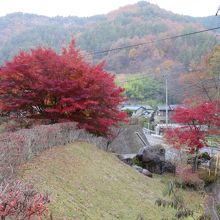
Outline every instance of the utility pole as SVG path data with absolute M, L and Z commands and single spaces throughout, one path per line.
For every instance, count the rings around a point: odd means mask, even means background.
M 167 74 L 164 74 L 163 77 L 165 77 L 165 96 L 166 102 L 165 106 L 166 104 L 165 111 L 166 109 L 165 116 L 166 128 L 168 128 L 168 83 Z
M 165 79 L 166 93 L 166 128 L 168 128 L 168 86 L 167 75 L 165 75 Z
M 219 11 L 220 11 L 220 5 L 215 15 L 216 16 L 217 16 Z
M 219 106 L 218 101 L 219 101 L 220 89 L 220 74 L 218 74 L 218 81 L 217 94 L 216 101 L 217 99 L 216 108 Z M 218 16 L 218 14 L 220 10 L 220 5 L 215 15 L 216 16 Z

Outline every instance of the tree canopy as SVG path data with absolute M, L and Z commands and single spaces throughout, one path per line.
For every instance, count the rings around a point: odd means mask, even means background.
M 130 77 L 126 83 L 124 87 L 125 89 L 125 94 L 128 98 L 140 101 L 145 101 L 154 100 L 161 101 L 163 97 L 163 90 L 164 90 L 161 82 L 149 76 L 144 76 L 146 77 Z
M 171 129 L 167 129 L 165 136 L 167 141 L 175 147 L 180 148 L 187 147 L 191 153 L 192 153 L 205 146 L 206 142 L 206 138 L 210 135 L 215 133 L 220 125 L 220 119 L 219 115 L 220 111 L 219 106 L 217 102 L 213 102 L 203 101 L 204 102 L 193 104 L 188 103 L 184 106 L 177 108 L 173 116 L 173 120 L 181 125 L 179 128 Z
M 74 41 L 71 41 L 70 45 L 62 50 L 61 54 L 57 54 L 53 49 L 41 48 L 33 49 L 29 52 L 22 51 L 10 61 L 0 68 L 0 107 L 3 112 L 13 113 L 20 117 L 39 119 L 49 119 L 53 122 L 64 121 L 74 121 L 78 123 L 79 128 L 84 128 L 98 135 L 110 135 L 110 126 L 114 126 L 119 122 L 125 120 L 126 115 L 119 111 L 118 105 L 125 99 L 122 95 L 123 89 L 115 85 L 114 81 L 114 77 L 103 70 L 103 64 L 92 66 L 86 63 L 75 47 Z

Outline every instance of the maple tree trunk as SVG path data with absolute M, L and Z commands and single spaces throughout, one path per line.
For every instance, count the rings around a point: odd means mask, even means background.
M 195 173 L 198 169 L 198 149 L 196 149 L 196 154 L 192 164 L 192 172 Z

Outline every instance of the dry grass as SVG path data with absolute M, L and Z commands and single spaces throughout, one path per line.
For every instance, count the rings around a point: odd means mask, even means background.
M 130 167 L 119 161 L 116 157 L 96 148 L 95 146 L 82 142 L 78 142 L 73 144 L 48 150 L 20 168 L 19 175 L 23 180 L 31 182 L 41 191 L 48 191 L 52 193 L 51 198 L 50 210 L 56 219 L 66 219 L 111 220 L 117 219 L 124 220 L 133 220 L 137 219 L 138 215 L 142 215 L 146 220 L 160 220 L 162 217 L 169 218 L 173 215 L 174 211 L 171 209 L 158 208 L 155 204 L 155 199 L 163 197 L 162 192 L 166 185 L 166 180 L 161 181 L 161 177 L 156 177 L 152 179 L 144 176 L 138 173 Z M 190 204 L 198 204 L 201 199 L 197 193 L 188 191 L 185 195 Z

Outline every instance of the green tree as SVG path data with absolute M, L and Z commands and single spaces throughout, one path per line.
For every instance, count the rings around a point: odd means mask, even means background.
M 125 94 L 128 98 L 133 99 L 140 101 L 153 100 L 161 100 L 163 96 L 163 91 L 162 84 L 161 82 L 156 80 L 152 77 L 148 76 L 150 77 L 138 77 L 140 78 L 135 77 L 131 77 L 125 85 Z
M 220 74 L 220 44 L 216 46 L 209 55 L 208 58 L 207 62 L 208 66 L 208 71 L 210 75 L 215 76 L 219 76 Z

